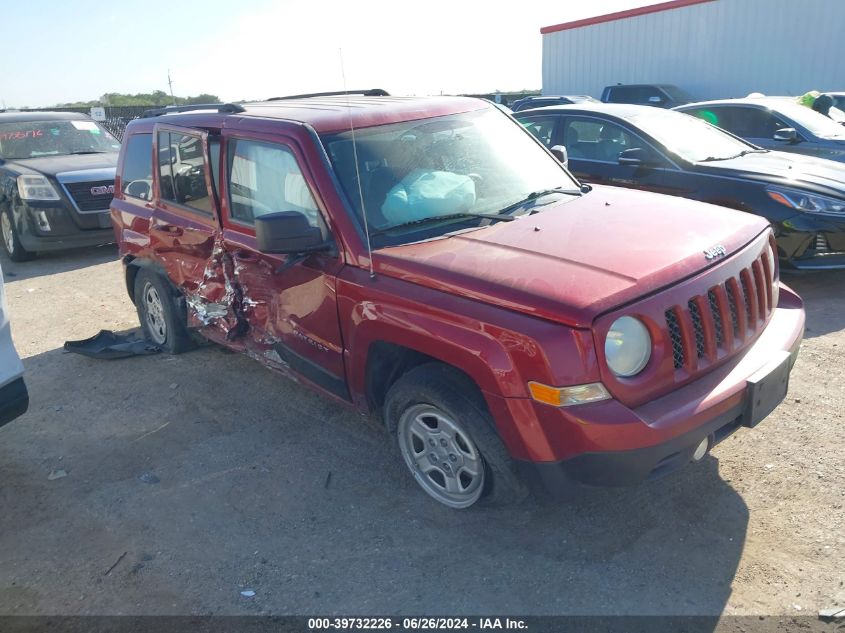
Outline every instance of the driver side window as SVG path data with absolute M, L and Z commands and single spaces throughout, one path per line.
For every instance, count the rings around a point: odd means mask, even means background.
M 234 139 L 229 142 L 228 165 L 230 213 L 233 220 L 253 226 L 257 216 L 284 211 L 297 211 L 305 215 L 312 227 L 319 228 L 325 233 L 325 227 L 315 200 L 292 152 L 283 146 L 264 142 L 241 139 Z
M 564 144 L 571 159 L 587 160 L 616 163 L 621 153 L 626 150 L 634 148 L 641 148 L 653 155 L 653 150 L 638 137 L 619 125 L 612 122 L 600 119 L 591 119 L 569 118 L 564 126 L 563 135 Z

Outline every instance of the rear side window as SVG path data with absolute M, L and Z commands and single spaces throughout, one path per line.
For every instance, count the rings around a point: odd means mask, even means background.
M 135 134 L 130 137 L 127 143 L 124 159 L 121 183 L 122 191 L 125 195 L 143 200 L 152 200 L 152 180 L 153 176 L 152 159 L 152 134 Z
M 159 132 L 158 139 L 158 151 L 159 185 L 161 198 L 207 214 L 212 214 L 212 204 L 205 178 L 205 161 L 201 137 L 183 133 Z
M 608 101 L 614 103 L 649 104 L 652 97 L 658 97 L 660 101 L 664 101 L 665 97 L 659 90 L 654 87 L 646 86 L 621 86 L 611 88 Z
M 750 107 L 713 107 L 687 112 L 712 124 L 729 131 L 738 136 L 746 138 L 770 138 L 778 129 L 789 126 L 783 121 L 766 110 Z
M 639 88 L 633 87 L 614 87 L 609 90 L 608 101 L 612 103 L 636 103 L 638 100 L 643 98 L 642 92 Z
M 256 217 L 270 213 L 285 211 L 299 211 L 305 215 L 311 226 L 325 230 L 320 213 L 305 179 L 292 152 L 280 145 L 256 141 L 237 139 L 229 143 L 229 179 L 230 212 L 233 219 L 246 224 L 253 225 Z

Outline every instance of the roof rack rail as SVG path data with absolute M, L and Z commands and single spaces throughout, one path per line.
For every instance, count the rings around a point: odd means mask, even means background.
M 149 118 L 167 114 L 204 110 L 214 110 L 220 113 L 236 113 L 245 112 L 245 108 L 238 104 L 229 103 L 221 104 L 197 104 L 177 106 L 169 106 L 151 109 L 144 111 L 140 118 Z
M 337 91 L 293 95 L 269 98 L 267 101 L 274 101 L 294 99 L 300 99 L 316 97 L 352 95 L 358 95 L 371 97 L 380 96 L 391 96 L 388 92 L 379 88 L 372 88 L 374 89 Z

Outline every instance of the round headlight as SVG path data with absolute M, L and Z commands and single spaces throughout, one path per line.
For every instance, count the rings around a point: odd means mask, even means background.
M 628 377 L 633 376 L 643 370 L 650 358 L 652 347 L 651 339 L 647 329 L 641 321 L 633 317 L 623 316 L 616 320 L 612 325 L 607 335 L 605 343 L 605 355 L 608 366 L 617 376 Z

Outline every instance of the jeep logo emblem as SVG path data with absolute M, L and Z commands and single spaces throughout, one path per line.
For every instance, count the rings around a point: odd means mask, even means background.
M 712 260 L 718 257 L 726 256 L 727 252 L 726 249 L 723 245 L 719 244 L 706 249 L 703 252 L 707 260 Z
M 95 186 L 90 188 L 90 192 L 92 196 L 110 195 L 114 195 L 114 185 L 107 186 Z

